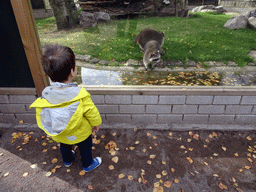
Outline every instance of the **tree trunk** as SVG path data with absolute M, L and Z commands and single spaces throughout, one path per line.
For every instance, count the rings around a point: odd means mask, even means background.
M 77 27 L 79 24 L 79 19 L 77 9 L 75 5 L 74 0 L 64 0 L 65 3 L 68 16 L 68 21 L 71 28 Z
M 74 1 L 72 0 L 50 0 L 50 6 L 52 7 L 56 21 L 57 26 L 58 30 L 69 29 L 75 27 L 79 24 L 79 20 L 75 5 Z

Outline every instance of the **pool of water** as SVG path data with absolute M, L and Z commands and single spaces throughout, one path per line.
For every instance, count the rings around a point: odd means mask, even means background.
M 142 71 L 136 72 L 132 71 L 113 71 L 105 70 L 91 69 L 83 67 L 78 67 L 78 76 L 75 81 L 79 84 L 88 85 L 166 85 L 177 86 L 181 85 L 194 86 L 256 86 L 256 72 L 223 72 L 221 73 L 205 71 L 207 72 L 192 71 L 194 72 L 160 72 Z

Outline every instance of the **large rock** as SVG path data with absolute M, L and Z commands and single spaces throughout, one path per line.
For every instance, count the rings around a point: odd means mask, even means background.
M 256 29 L 256 17 L 250 17 L 248 20 L 249 26 L 255 29 Z
M 255 17 L 256 17 L 256 9 L 249 11 L 243 14 L 244 15 L 248 17 L 246 18 Z
M 231 29 L 235 29 L 246 28 L 248 24 L 248 20 L 247 16 L 243 15 L 243 14 L 240 15 L 231 17 L 224 25 L 224 27 Z
M 101 22 L 106 22 L 110 21 L 110 15 L 108 13 L 102 12 L 97 12 L 93 13 L 95 19 L 98 23 Z
M 88 12 L 82 11 L 81 10 L 80 19 L 80 25 L 85 27 L 89 27 L 93 26 L 93 27 L 97 25 L 97 22 L 93 14 Z
M 82 11 L 80 17 L 80 25 L 83 26 L 87 27 L 89 26 L 93 26 L 93 27 L 97 25 L 100 22 L 108 22 L 110 19 L 110 17 L 108 13 L 102 12 L 89 13 L 89 12 Z

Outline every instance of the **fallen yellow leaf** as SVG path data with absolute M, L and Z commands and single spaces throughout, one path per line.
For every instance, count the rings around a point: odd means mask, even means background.
M 157 155 L 153 154 L 149 156 L 151 157 L 149 158 L 154 159 L 156 156 Z
M 85 175 L 85 171 L 83 170 L 79 172 L 80 177 L 81 176 Z
M 249 136 L 245 137 L 247 138 L 247 140 L 251 141 L 253 139 Z
M 166 164 L 166 162 L 164 161 L 162 161 L 162 164 Z
M 151 136 L 151 134 L 149 133 L 147 133 L 147 136 Z
M 251 168 L 251 166 L 245 166 L 245 170 L 246 168 L 247 170 Z
M 133 177 L 130 175 L 128 175 L 128 179 L 131 180 L 133 180 Z
M 53 163 L 57 163 L 58 161 L 57 157 L 56 159 L 55 157 L 54 160 L 53 158 L 51 162 Z
M 235 153 L 234 156 L 239 156 L 238 153 Z
M 193 134 L 193 138 L 196 140 L 199 140 L 199 136 L 200 135 L 196 134 L 194 136 Z
M 116 156 L 112 158 L 112 161 L 116 163 L 118 162 L 119 158 Z
M 52 172 L 48 172 L 44 175 L 48 177 L 52 174 Z
M 93 190 L 93 186 L 92 185 L 88 185 L 88 189 Z
M 66 172 L 70 172 L 72 170 L 68 169 L 67 168 Z
M 163 177 L 164 176 L 167 175 L 167 171 L 165 170 L 163 171 L 162 172 Z
M 109 167 L 110 170 L 113 170 L 114 168 L 113 164 L 112 166 L 111 164 Z
M 115 132 L 111 135 L 116 136 L 116 133 Z
M 47 152 L 48 149 L 45 149 L 41 152 Z
M 213 132 L 212 135 L 215 137 L 217 137 L 217 133 Z
M 219 187 L 220 189 L 224 189 L 227 190 L 228 189 L 226 185 L 225 185 L 220 182 Z
M 135 144 L 139 144 L 139 141 L 135 141 Z
M 54 168 L 50 171 L 53 173 L 57 172 L 56 171 L 56 169 Z
M 37 164 L 32 164 L 30 167 L 34 169 L 35 168 L 37 167 Z
M 153 136 L 153 139 L 157 139 L 157 137 L 155 136 Z
M 168 181 L 167 180 L 164 184 L 165 187 L 170 188 L 172 186 L 172 182 Z
M 173 168 L 171 168 L 171 172 L 175 172 L 175 169 Z
M 48 163 L 46 162 L 41 163 L 44 164 L 44 165 Z
M 213 174 L 214 177 L 219 177 L 218 174 Z
M 174 181 L 174 183 L 178 183 L 180 181 L 176 178 Z
M 226 147 L 222 147 L 223 151 L 226 151 L 228 149 Z
M 125 177 L 126 176 L 122 173 L 118 175 L 119 179 L 121 179 Z
M 54 167 L 56 168 L 55 169 L 61 168 L 63 166 L 58 165 Z
M 189 138 L 188 137 L 187 142 L 191 142 L 192 140 L 193 139 Z
M 151 162 L 153 161 L 149 160 L 146 162 L 151 165 L 153 163 Z
M 174 134 L 171 132 L 170 131 L 169 136 L 172 136 Z
M 45 142 L 41 144 L 43 145 L 41 146 L 46 146 L 48 144 Z
M 8 172 L 4 174 L 4 178 L 5 177 L 9 175 L 9 172 Z
M 159 182 L 155 182 L 154 185 L 155 188 L 159 187 L 160 183 Z
M 161 178 L 161 174 L 157 174 L 156 177 L 156 178 L 160 179 Z

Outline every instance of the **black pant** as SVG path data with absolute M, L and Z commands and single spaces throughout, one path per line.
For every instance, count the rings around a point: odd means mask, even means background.
M 87 139 L 81 142 L 76 144 L 78 147 L 80 152 L 82 164 L 83 168 L 87 168 L 88 167 L 92 164 L 93 160 L 92 155 L 92 141 L 91 134 Z M 61 143 L 60 145 L 60 149 L 62 156 L 64 162 L 67 163 L 71 163 L 73 159 L 72 158 L 72 152 L 71 154 L 72 146 L 74 145 L 70 145 Z

